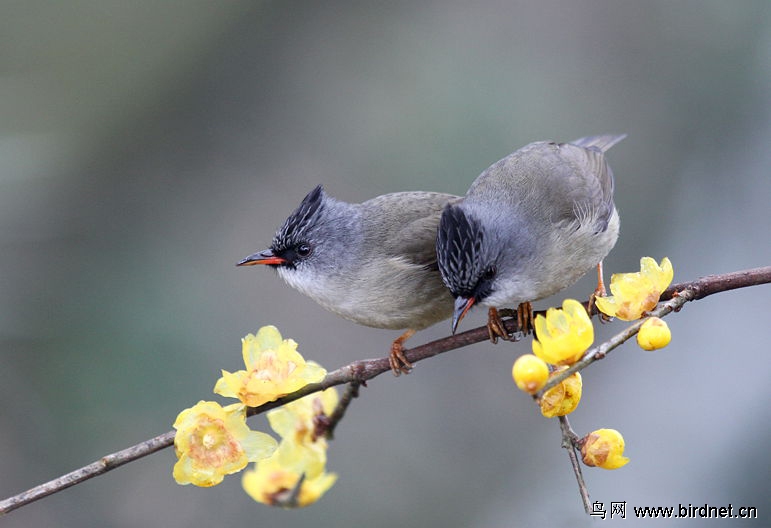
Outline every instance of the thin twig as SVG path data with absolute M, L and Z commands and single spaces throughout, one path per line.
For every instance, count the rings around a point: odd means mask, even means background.
M 582 472 L 581 466 L 576 451 L 576 444 L 578 437 L 571 427 L 567 416 L 559 416 L 559 422 L 562 434 L 562 447 L 567 450 L 573 471 L 576 478 L 583 505 L 587 514 L 592 514 L 592 507 L 588 490 Z
M 278 499 L 274 505 L 280 506 L 286 508 L 297 508 L 299 505 L 299 499 L 303 484 L 306 479 L 306 474 L 307 473 L 303 472 L 294 486 L 290 491 L 289 495 L 284 499 Z
M 339 422 L 343 418 L 348 407 L 354 398 L 358 397 L 361 383 L 355 381 L 348 384 L 342 396 L 333 410 L 329 415 L 326 415 L 319 400 L 318 408 L 314 407 L 314 414 L 313 419 L 314 429 L 311 438 L 313 442 L 322 437 L 328 440 L 332 440 L 334 435 L 334 431 Z
M 361 383 L 357 381 L 349 383 L 338 404 L 333 412 L 328 418 L 328 420 L 325 426 L 325 435 L 328 440 L 333 440 L 335 429 L 344 416 L 347 409 L 353 399 L 358 397 Z
M 163 434 L 107 456 L 81 468 L 4 500 L 0 501 L 0 514 L 4 514 L 25 505 L 165 448 L 173 445 L 174 430 Z M 662 304 L 656 309 L 669 311 L 680 307 L 689 300 L 701 299 L 715 293 L 746 287 L 771 283 L 771 266 L 719 275 L 712 275 L 690 282 L 673 285 L 661 295 L 661 301 L 667 301 L 683 297 L 687 299 L 674 302 L 668 310 L 669 303 Z M 333 386 L 355 382 L 360 384 L 391 370 L 388 357 L 360 360 L 328 373 L 324 380 L 318 383 L 307 385 L 298 391 L 256 408 L 248 408 L 248 416 L 260 414 L 310 394 Z M 489 336 L 486 325 L 471 330 L 444 338 L 404 351 L 406 357 L 412 364 L 442 353 L 487 340 Z M 547 387 L 552 386 L 571 374 L 585 367 L 620 344 L 615 341 L 617 336 L 621 343 L 636 333 L 640 327 L 634 325 L 609 341 L 610 345 L 596 347 L 583 359 L 550 381 Z M 506 328 L 511 334 L 520 331 L 515 318 L 503 321 Z M 625 332 L 634 332 L 624 339 Z

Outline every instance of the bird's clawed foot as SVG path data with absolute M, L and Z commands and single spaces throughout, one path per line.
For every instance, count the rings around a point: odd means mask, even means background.
M 532 306 L 530 302 L 525 302 L 519 304 L 516 310 L 506 309 L 499 310 L 493 307 L 489 308 L 488 313 L 488 320 L 487 327 L 490 340 L 493 344 L 497 343 L 498 338 L 508 341 L 517 341 L 516 334 L 509 334 L 502 320 L 501 316 L 512 316 L 516 315 L 519 330 L 523 335 L 527 335 L 532 327 L 533 315 Z
M 506 329 L 501 317 L 501 312 L 504 316 L 513 315 L 513 311 L 508 309 L 503 309 L 499 312 L 495 307 L 490 307 L 488 310 L 488 321 L 487 326 L 489 339 L 493 344 L 497 344 L 498 338 L 505 340 L 512 340 Z
M 402 374 L 409 374 L 413 367 L 412 363 L 408 360 L 404 354 L 404 342 L 415 334 L 415 330 L 411 329 L 408 329 L 392 343 L 389 359 L 389 364 L 394 375 L 398 376 Z

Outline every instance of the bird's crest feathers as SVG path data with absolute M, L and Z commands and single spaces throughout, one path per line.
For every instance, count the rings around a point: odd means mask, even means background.
M 300 241 L 309 227 L 314 224 L 314 219 L 320 214 L 324 207 L 324 200 L 325 196 L 322 185 L 318 185 L 309 193 L 305 197 L 301 203 L 293 213 L 286 219 L 284 223 L 277 231 L 272 241 L 271 248 L 274 252 L 279 252 L 291 247 Z

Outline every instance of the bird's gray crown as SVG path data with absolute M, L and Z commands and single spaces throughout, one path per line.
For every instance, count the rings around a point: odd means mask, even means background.
M 490 293 L 486 289 L 489 283 L 485 276 L 495 274 L 495 270 L 492 266 L 495 258 L 490 252 L 490 244 L 486 243 L 484 229 L 479 221 L 458 206 L 448 205 L 444 210 L 439 223 L 436 246 L 438 266 L 444 283 L 455 297 L 475 297 L 480 300 Z
M 324 201 L 326 196 L 321 185 L 319 185 L 307 194 L 301 203 L 293 213 L 286 219 L 284 223 L 277 231 L 272 241 L 271 248 L 277 254 L 293 247 L 302 241 L 307 235 L 308 230 L 317 222 L 324 208 Z

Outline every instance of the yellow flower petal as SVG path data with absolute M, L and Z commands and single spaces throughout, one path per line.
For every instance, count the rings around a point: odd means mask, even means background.
M 272 428 L 283 438 L 296 435 L 298 430 L 307 431 L 312 431 L 316 418 L 323 415 L 328 416 L 334 412 L 339 400 L 337 391 L 333 386 L 321 392 L 311 394 L 268 412 L 267 416 Z
M 656 289 L 662 292 L 669 286 L 673 278 L 673 268 L 670 260 L 666 257 L 663 258 L 659 266 L 654 259 L 650 257 L 643 257 L 641 260 L 641 273 L 650 279 Z
M 281 446 L 277 455 L 282 465 L 299 473 L 304 471 L 307 477 L 313 478 L 323 471 L 326 461 L 327 442 L 323 430 L 318 428 L 318 424 L 324 423 L 327 418 L 332 414 L 338 402 L 337 390 L 333 387 L 319 393 L 312 394 L 268 412 L 267 417 L 270 424 L 274 431 L 282 437 Z
M 561 382 L 544 393 L 539 402 L 541 412 L 544 417 L 550 418 L 567 415 L 576 409 L 580 401 L 582 393 L 582 379 L 580 373 L 577 372 L 572 375 Z M 550 377 L 554 376 L 559 372 L 568 367 L 564 367 L 552 373 Z
M 574 299 L 566 299 L 562 305 L 562 309 L 550 308 L 546 311 L 546 316 L 537 315 L 534 324 L 536 336 L 532 343 L 532 349 L 534 354 L 543 360 L 554 365 L 569 365 L 579 360 L 592 343 L 594 338 L 592 323 L 583 305 Z
M 244 347 L 244 356 L 245 364 L 248 366 L 259 359 L 260 350 L 276 350 L 284 346 L 296 351 L 297 343 L 290 339 L 284 341 L 278 329 L 272 325 L 268 325 L 260 328 L 256 335 L 249 334 L 243 339 L 253 341 L 249 347 Z M 253 357 L 251 353 L 257 353 Z
M 239 398 L 239 392 L 243 384 L 246 373 L 247 372 L 242 370 L 233 373 L 223 370 L 221 370 L 222 376 L 215 384 L 214 392 L 225 397 Z
M 277 444 L 273 438 L 263 433 L 249 430 L 245 420 L 245 407 L 241 404 L 234 404 L 223 408 L 216 402 L 200 401 L 197 405 L 180 412 L 174 424 L 176 431 L 174 444 L 178 459 L 174 467 L 173 475 L 178 484 L 192 484 L 206 487 L 218 484 L 222 481 L 225 475 L 240 471 L 251 461 L 256 461 L 269 456 L 276 450 Z

